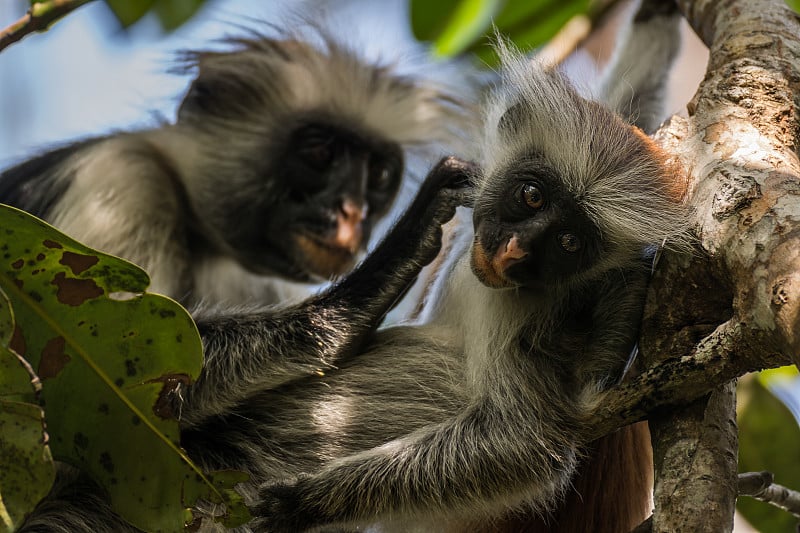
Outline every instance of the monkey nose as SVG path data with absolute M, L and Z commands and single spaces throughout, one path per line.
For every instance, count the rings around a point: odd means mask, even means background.
M 366 218 L 367 210 L 367 205 L 361 202 L 347 198 L 346 198 L 341 201 L 339 208 L 339 214 L 349 221 L 356 222 L 360 222 Z
M 337 214 L 337 229 L 333 240 L 336 246 L 347 250 L 351 253 L 356 253 L 360 247 L 363 236 L 363 227 L 362 223 L 366 216 L 366 206 L 352 200 L 346 199 L 342 201 Z
M 503 272 L 512 264 L 527 256 L 528 254 L 521 246 L 518 238 L 515 234 L 506 242 L 505 246 L 501 246 L 497 251 L 492 261 L 493 266 L 498 273 Z

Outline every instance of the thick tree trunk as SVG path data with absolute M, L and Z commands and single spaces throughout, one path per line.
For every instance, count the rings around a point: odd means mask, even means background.
M 648 365 L 662 362 L 661 374 L 680 357 L 692 358 L 685 368 L 708 362 L 707 383 L 720 383 L 730 365 L 744 371 L 799 361 L 800 346 L 800 186 L 798 98 L 800 94 L 800 20 L 781 0 L 678 0 L 678 4 L 697 33 L 711 49 L 706 77 L 689 106 L 690 119 L 670 121 L 658 138 L 687 168 L 689 196 L 697 211 L 697 236 L 705 257 L 685 258 L 665 257 L 651 289 L 642 342 Z M 682 409 L 651 418 L 656 469 L 655 504 L 652 531 L 676 532 L 731 531 L 736 493 L 736 459 L 735 384 L 729 383 Z M 682 380 L 680 373 L 666 377 L 679 384 Z M 701 386 L 701 380 L 686 380 Z

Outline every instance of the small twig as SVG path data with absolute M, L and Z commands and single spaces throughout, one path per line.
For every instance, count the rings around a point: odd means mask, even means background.
M 12 354 L 16 357 L 21 365 L 27 372 L 31 378 L 31 385 L 37 398 L 38 398 L 41 392 L 42 388 L 41 380 L 32 367 L 28 361 L 17 353 L 16 351 L 10 350 Z
M 47 0 L 34 3 L 22 18 L 0 31 L 0 51 L 30 34 L 36 32 L 45 31 L 56 21 L 70 12 L 93 0 Z
M 800 492 L 792 490 L 782 486 L 773 483 L 774 476 L 769 471 L 738 474 L 738 491 L 740 496 L 748 496 L 780 508 L 800 518 Z

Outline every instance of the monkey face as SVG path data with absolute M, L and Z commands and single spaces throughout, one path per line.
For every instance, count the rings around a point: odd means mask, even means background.
M 566 191 L 552 169 L 546 165 L 541 157 L 533 156 L 518 163 L 515 169 L 505 169 L 502 178 L 492 177 L 487 182 L 499 185 L 489 190 L 484 190 L 476 202 L 474 213 L 475 236 L 472 251 L 472 269 L 481 282 L 492 288 L 511 288 L 515 287 L 547 290 L 569 280 L 598 262 L 604 245 L 599 232 L 573 196 Z
M 223 233 L 228 249 L 244 266 L 257 273 L 278 274 L 295 281 L 318 281 L 332 278 L 350 270 L 365 248 L 375 221 L 387 212 L 399 189 L 403 170 L 402 152 L 396 144 L 372 138 L 327 122 L 304 120 L 275 148 L 269 159 L 275 162 L 262 172 L 268 176 L 265 186 L 252 197 L 240 197 L 238 205 L 229 205 L 227 219 L 233 223 Z
M 289 203 L 299 215 L 287 228 L 290 239 L 285 251 L 299 265 L 303 265 L 308 273 L 325 278 L 341 274 L 352 268 L 359 253 L 364 251 L 375 221 L 387 212 L 400 186 L 403 164 L 401 151 L 397 145 L 364 137 L 339 127 L 311 122 L 300 127 L 290 141 L 285 161 L 284 179 L 289 187 Z

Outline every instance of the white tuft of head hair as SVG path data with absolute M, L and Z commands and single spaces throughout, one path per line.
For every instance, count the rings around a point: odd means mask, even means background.
M 466 124 L 471 122 L 472 106 L 462 97 L 466 94 L 422 74 L 402 73 L 392 62 L 368 61 L 321 26 L 306 25 L 290 30 L 276 30 L 277 35 L 268 35 L 251 29 L 246 36 L 223 39 L 226 50 L 187 51 L 183 53 L 180 70 L 198 70 L 198 79 L 209 78 L 238 80 L 247 85 L 253 98 L 241 103 L 249 114 L 266 126 L 279 126 L 286 116 L 307 112 L 319 112 L 346 119 L 385 138 L 406 146 L 452 141 L 453 137 L 461 137 Z
M 599 103 L 580 96 L 564 75 L 522 55 L 505 42 L 499 40 L 497 47 L 502 63 L 501 82 L 493 91 L 485 108 L 482 145 L 482 156 L 486 169 L 478 184 L 478 197 L 487 180 L 502 178 L 498 175 L 514 165 L 522 166 L 533 155 L 544 158 L 560 176 L 564 185 L 602 232 L 604 240 L 622 249 L 640 249 L 643 245 L 664 243 L 684 250 L 688 245 L 689 210 L 682 203 L 685 176 L 645 134 Z

